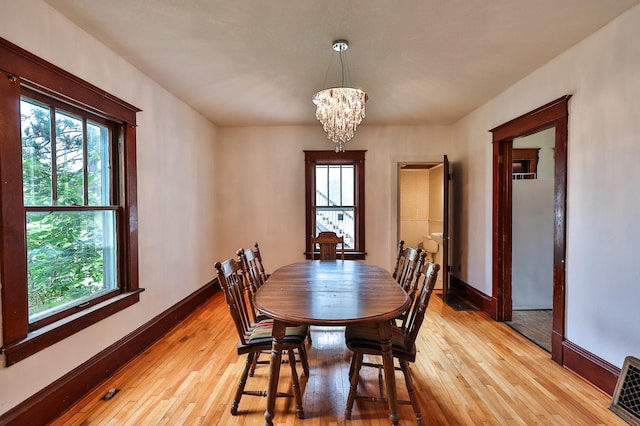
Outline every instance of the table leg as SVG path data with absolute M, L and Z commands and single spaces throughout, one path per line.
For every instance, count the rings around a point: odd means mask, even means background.
M 282 353 L 283 342 L 286 330 L 286 325 L 282 322 L 274 319 L 272 330 L 272 334 L 273 338 L 270 365 L 269 377 L 267 395 L 267 407 L 264 415 L 265 421 L 264 426 L 272 426 L 273 422 L 277 393 Z
M 392 426 L 399 426 L 399 415 L 397 409 L 397 398 L 394 367 L 391 338 L 391 325 L 390 321 L 384 321 L 378 324 L 378 331 L 381 342 L 382 356 L 385 378 L 389 411 L 389 416 Z

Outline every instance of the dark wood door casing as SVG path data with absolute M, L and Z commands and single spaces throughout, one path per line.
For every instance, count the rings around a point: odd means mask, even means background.
M 562 365 L 562 348 L 565 332 L 565 296 L 566 212 L 568 109 L 568 102 L 572 95 L 566 95 L 530 112 L 492 129 L 493 139 L 493 205 L 492 252 L 493 259 L 492 284 L 492 301 L 495 307 L 494 318 L 499 321 L 507 321 L 511 319 L 512 309 L 512 261 L 511 257 L 512 243 L 512 154 L 513 140 L 518 137 L 528 136 L 539 131 L 555 127 L 554 213 L 553 284 L 552 359 Z

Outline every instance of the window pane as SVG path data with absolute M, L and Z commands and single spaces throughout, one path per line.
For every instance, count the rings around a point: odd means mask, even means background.
M 51 114 L 49 108 L 35 103 L 25 98 L 21 98 L 20 106 L 21 120 L 22 148 L 23 184 L 24 204 L 31 206 L 52 205 L 52 183 L 51 179 L 52 171 L 51 142 Z
M 321 232 L 330 231 L 345 237 L 345 249 L 353 249 L 355 245 L 355 231 L 354 208 L 348 206 L 353 206 L 354 200 L 354 165 L 316 165 L 316 235 Z
M 354 166 L 342 166 L 342 206 L 354 206 Z
M 109 192 L 109 171 L 110 167 L 109 154 L 109 128 L 95 123 L 87 123 L 87 158 L 88 180 L 88 199 L 89 205 L 110 205 Z
M 57 205 L 84 205 L 84 169 L 82 120 L 65 113 L 57 111 L 55 115 L 56 121 L 56 162 L 57 184 Z
M 355 228 L 354 213 L 354 208 L 335 209 L 326 207 L 328 208 L 316 208 L 316 235 L 321 232 L 330 231 L 334 232 L 338 235 L 344 235 L 345 249 L 354 249 Z
M 116 260 L 115 211 L 74 211 L 72 212 L 27 212 L 27 267 L 29 318 L 30 322 L 86 300 L 103 292 L 116 288 L 117 284 L 116 269 Z
M 329 205 L 339 206 L 342 205 L 341 198 L 341 166 L 329 166 Z
M 328 206 L 328 166 L 317 165 L 315 168 L 316 176 L 315 180 L 316 184 L 316 206 Z

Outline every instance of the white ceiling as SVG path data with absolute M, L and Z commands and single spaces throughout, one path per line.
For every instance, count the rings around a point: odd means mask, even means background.
M 311 96 L 326 84 L 339 85 L 339 57 L 330 49 L 333 39 L 346 38 L 351 43 L 346 56 L 352 84 L 363 88 L 369 96 L 364 124 L 448 124 L 454 122 L 640 2 L 635 0 L 310 0 L 44 0 L 53 7 L 117 52 L 146 74 L 218 125 L 283 125 L 316 123 Z

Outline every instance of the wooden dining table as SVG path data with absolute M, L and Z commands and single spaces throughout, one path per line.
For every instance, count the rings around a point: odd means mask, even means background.
M 362 261 L 342 260 L 319 261 L 314 260 L 290 264 L 275 270 L 254 296 L 254 305 L 261 311 L 273 319 L 273 338 L 267 396 L 267 408 L 265 412 L 265 425 L 272 426 L 273 422 L 282 352 L 282 346 L 286 327 L 293 325 L 307 325 L 328 326 L 358 324 L 370 324 L 377 327 L 381 342 L 383 364 L 391 425 L 399 425 L 394 369 L 391 340 L 391 320 L 409 308 L 410 300 L 406 293 L 396 282 L 388 271 L 380 267 Z M 304 416 L 299 406 L 298 417 Z

